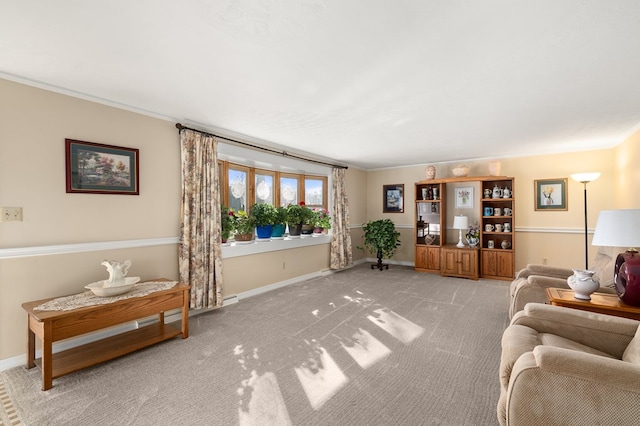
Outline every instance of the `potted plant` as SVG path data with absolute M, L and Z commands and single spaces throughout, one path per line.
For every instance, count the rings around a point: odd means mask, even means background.
M 366 249 L 371 252 L 375 252 L 378 260 L 377 264 L 370 265 L 373 270 L 376 266 L 380 271 L 384 268 L 388 269 L 388 265 L 382 263 L 382 257 L 390 258 L 394 255 L 396 248 L 401 245 L 399 239 L 400 233 L 395 230 L 394 223 L 389 219 L 381 219 L 383 220 L 370 221 L 363 225 L 364 235 L 364 247 L 356 247 L 361 250 Z
M 304 215 L 303 206 L 299 204 L 289 204 L 287 207 L 287 222 L 289 229 L 289 236 L 299 236 L 301 231 L 302 223 L 304 219 Z
M 259 239 L 270 239 L 271 237 L 272 229 L 275 222 L 277 212 L 273 205 L 265 203 L 258 203 L 250 207 L 250 215 L 253 219 L 256 227 L 257 235 Z
M 314 235 L 315 233 L 319 234 L 326 230 L 331 228 L 331 218 L 329 213 L 326 209 L 322 208 L 314 208 L 313 211 L 315 216 L 314 229 Z
M 234 219 L 235 241 L 252 241 L 254 234 L 255 222 L 254 218 L 249 215 L 246 211 L 242 210 L 238 210 L 237 212 L 234 212 Z
M 309 236 L 313 233 L 314 225 L 315 227 L 316 217 L 314 211 L 306 206 L 304 201 L 302 201 L 298 204 L 302 207 L 302 221 L 301 234 Z
M 286 228 L 287 220 L 287 208 L 283 206 L 276 207 L 276 215 L 274 224 L 272 230 L 271 239 L 283 239 Z
M 476 224 L 470 226 L 465 236 L 467 241 L 470 246 L 475 247 L 479 242 L 480 241 L 479 236 L 479 226 Z
M 233 210 L 228 208 L 228 207 L 223 205 L 221 208 L 221 239 L 223 244 L 227 242 L 231 235 L 234 230 L 234 223 L 233 225 L 234 217 Z

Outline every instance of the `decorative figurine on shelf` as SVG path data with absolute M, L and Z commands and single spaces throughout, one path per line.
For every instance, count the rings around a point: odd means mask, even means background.
M 127 259 L 122 263 L 114 261 L 103 260 L 101 264 L 106 267 L 109 274 L 109 279 L 104 282 L 105 287 L 113 286 L 117 286 L 125 284 L 125 278 L 131 265 L 131 261 Z

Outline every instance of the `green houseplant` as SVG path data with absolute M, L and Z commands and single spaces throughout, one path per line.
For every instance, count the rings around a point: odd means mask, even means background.
M 222 243 L 226 243 L 234 230 L 234 218 L 233 211 L 226 206 L 222 205 L 221 208 L 221 237 Z
M 394 223 L 389 219 L 380 219 L 382 220 L 370 221 L 363 225 L 364 235 L 364 247 L 357 247 L 358 249 L 376 253 L 378 261 L 377 264 L 371 265 L 372 269 L 376 267 L 380 270 L 384 268 L 388 269 L 388 265 L 382 263 L 382 257 L 390 258 L 394 255 L 396 248 L 400 246 L 400 242 L 399 238 L 400 234 L 395 228 Z
M 331 218 L 329 213 L 326 209 L 322 208 L 314 208 L 313 211 L 315 218 L 314 227 L 316 228 L 313 232 L 322 232 L 322 230 L 331 228 Z
M 287 220 L 287 208 L 283 206 L 276 207 L 276 216 L 274 224 L 272 230 L 271 239 L 283 239 L 286 228 Z
M 265 203 L 258 203 L 250 207 L 250 215 L 254 220 L 258 238 L 263 239 L 270 239 L 273 226 L 275 223 L 277 213 L 276 209 L 273 205 Z
M 289 204 L 287 207 L 287 221 L 289 229 L 289 236 L 299 236 L 301 231 L 302 224 L 304 219 L 304 208 L 307 208 L 299 204 Z
M 235 241 L 251 241 L 253 237 L 254 233 L 255 223 L 255 219 L 249 215 L 246 211 L 242 210 L 238 210 L 237 212 L 234 212 L 234 221 L 233 219 L 235 234 Z

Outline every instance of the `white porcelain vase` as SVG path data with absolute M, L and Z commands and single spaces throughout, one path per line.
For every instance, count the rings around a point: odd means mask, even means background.
M 583 270 L 574 270 L 574 275 L 568 277 L 567 282 L 569 286 L 574 292 L 574 298 L 581 300 L 591 300 L 590 295 L 594 292 L 599 289 L 600 285 L 598 280 L 593 271 Z

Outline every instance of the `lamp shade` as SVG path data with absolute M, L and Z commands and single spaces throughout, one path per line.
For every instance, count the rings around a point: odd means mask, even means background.
M 456 229 L 466 229 L 468 226 L 468 217 L 466 216 L 454 216 L 453 228 Z
M 571 178 L 578 182 L 585 183 L 591 182 L 597 179 L 601 174 L 600 172 L 589 172 L 587 173 L 579 173 L 573 174 L 572 173 Z
M 592 242 L 593 246 L 603 246 L 635 248 L 640 247 L 640 209 L 623 209 L 619 210 L 605 210 L 600 212 L 598 218 Z

